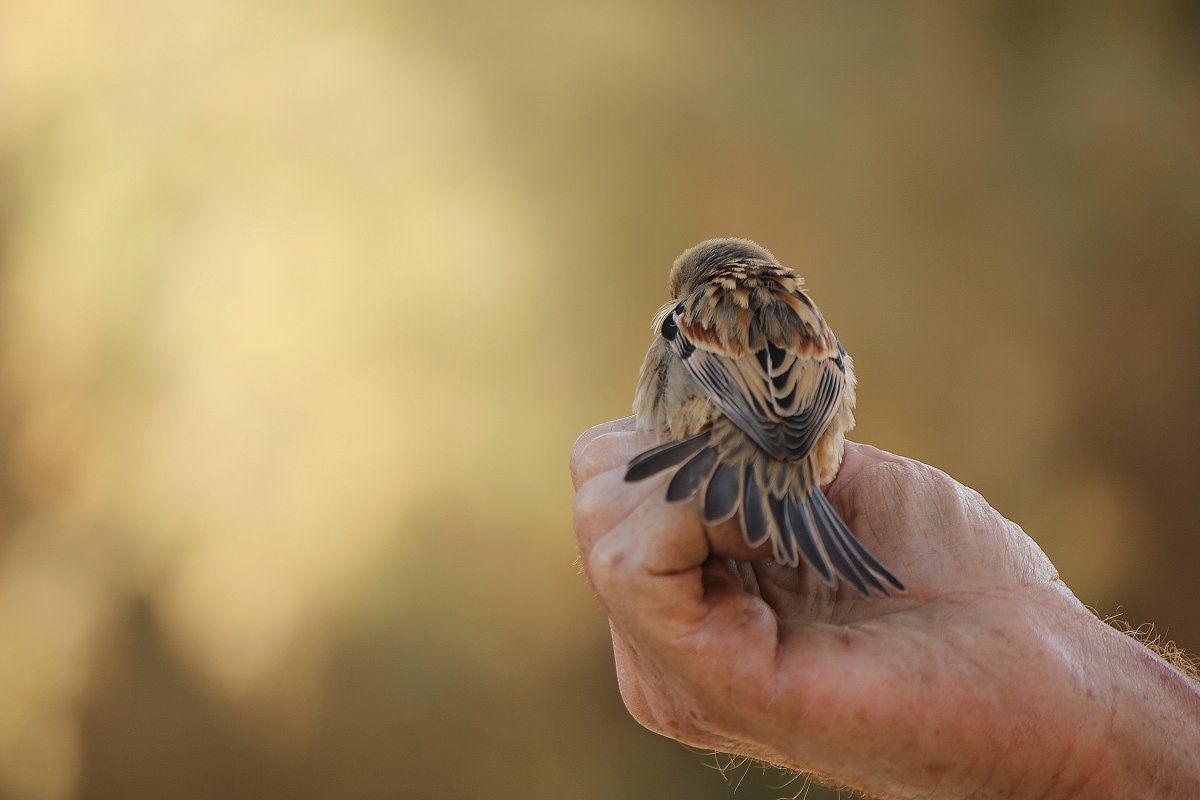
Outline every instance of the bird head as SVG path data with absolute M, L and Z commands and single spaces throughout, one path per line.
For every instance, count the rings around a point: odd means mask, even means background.
M 750 240 L 734 238 L 720 238 L 705 241 L 686 250 L 677 258 L 670 273 L 669 286 L 672 297 L 679 299 L 686 297 L 699 286 L 722 275 L 736 270 L 747 271 L 780 266 L 773 255 L 769 251 Z

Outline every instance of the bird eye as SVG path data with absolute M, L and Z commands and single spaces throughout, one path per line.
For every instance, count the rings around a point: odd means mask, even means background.
M 665 316 L 660 328 L 660 332 L 664 339 L 668 341 L 673 341 L 676 337 L 678 330 L 675 322 L 673 318 L 678 306 Z

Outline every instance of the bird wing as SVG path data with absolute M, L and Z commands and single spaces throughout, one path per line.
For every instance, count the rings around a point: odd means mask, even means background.
M 839 343 L 833 354 L 809 345 L 800 353 L 798 348 L 779 345 L 763 338 L 758 349 L 746 348 L 743 355 L 734 354 L 708 331 L 695 331 L 697 323 L 683 317 L 678 306 L 663 323 L 664 337 L 708 399 L 769 455 L 777 459 L 800 460 L 807 456 L 836 413 L 846 382 L 842 349 Z

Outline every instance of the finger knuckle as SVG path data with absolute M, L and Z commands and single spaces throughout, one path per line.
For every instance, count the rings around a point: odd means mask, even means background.
M 604 423 L 602 423 L 588 428 L 578 436 L 572 446 L 570 459 L 573 466 L 582 461 L 583 456 L 598 436 L 598 429 L 604 427 Z
M 891 461 L 875 465 L 875 469 L 885 474 L 888 480 L 894 487 L 907 493 L 917 493 L 937 497 L 955 494 L 958 484 L 945 473 L 936 468 L 918 461 L 906 459 L 901 461 Z
M 572 450 L 571 467 L 573 473 L 586 479 L 610 469 L 616 468 L 627 456 L 626 450 L 632 434 L 626 431 L 608 431 L 603 433 L 581 436 Z
M 592 548 L 587 558 L 588 572 L 594 585 L 604 594 L 627 583 L 633 568 L 632 555 L 622 542 L 610 536 L 598 540 Z
M 924 486 L 936 497 L 940 499 L 947 499 L 953 497 L 957 497 L 961 488 L 960 484 L 943 471 L 934 467 L 926 465 L 920 465 L 923 467 L 921 476 Z
M 577 529 L 590 529 L 601 516 L 609 502 L 607 489 L 599 479 L 593 479 L 583 484 L 576 494 L 573 505 L 573 511 L 574 521 Z

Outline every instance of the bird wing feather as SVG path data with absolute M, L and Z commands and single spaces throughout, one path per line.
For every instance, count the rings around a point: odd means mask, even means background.
M 808 455 L 835 415 L 845 386 L 845 377 L 840 358 L 798 352 L 792 347 L 764 341 L 759 349 L 740 355 L 732 355 L 710 336 L 692 334 L 695 323 L 689 323 L 676 309 L 672 314 L 678 333 L 671 342 L 672 348 L 707 398 L 771 457 L 798 461 Z

